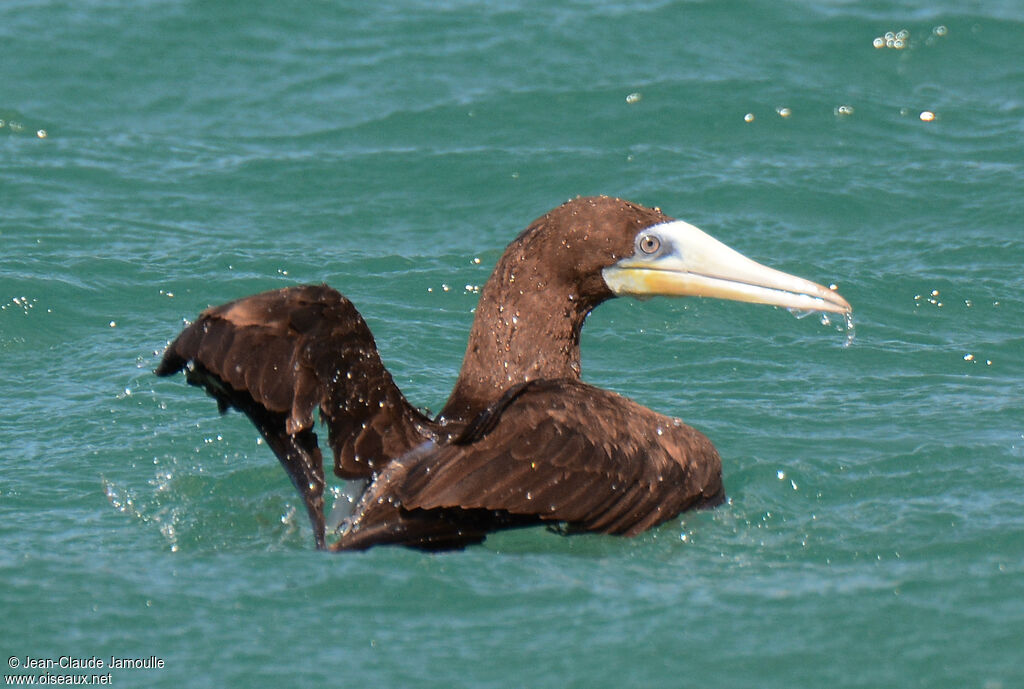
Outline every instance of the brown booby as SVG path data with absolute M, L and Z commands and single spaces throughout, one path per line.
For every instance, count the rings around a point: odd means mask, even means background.
M 797 310 L 850 314 L 850 304 L 833 290 L 753 262 L 692 225 L 617 198 L 595 197 L 573 199 L 537 219 L 508 246 L 481 292 L 461 371 L 447 403 L 435 419 L 408 403 L 383 364 L 366 323 L 349 300 L 327 285 L 297 286 L 266 292 L 207 309 L 169 345 L 155 374 L 166 376 L 185 369 L 188 382 L 206 389 L 222 411 L 235 407 L 251 418 L 303 497 L 318 548 L 327 547 L 323 497 L 325 478 L 313 415 L 318 406 L 338 477 L 366 481 L 350 516 L 339 526 L 331 550 L 362 549 L 383 543 L 435 550 L 457 548 L 482 541 L 491 530 L 534 524 L 561 525 L 567 530 L 635 535 L 692 508 L 714 506 L 724 499 L 720 457 L 705 434 L 621 396 L 583 383 L 580 376 L 580 330 L 593 308 L 614 296 L 702 296 L 766 304 Z

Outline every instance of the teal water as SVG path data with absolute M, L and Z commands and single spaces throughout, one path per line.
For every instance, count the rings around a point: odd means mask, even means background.
M 1024 10 L 1018 2 L 832 2 L 357 3 L 14 0 L 0 5 L 0 650 L 18 658 L 160 657 L 164 668 L 110 671 L 115 686 L 574 687 L 1024 687 L 1024 113 Z M 178 379 L 156 380 L 150 373 L 168 340 L 206 305 L 288 284 L 325 281 L 347 294 L 367 317 L 395 379 L 414 403 L 437 410 L 456 378 L 479 286 L 507 242 L 535 217 L 573 195 L 620 195 L 690 221 L 759 261 L 837 287 L 856 307 L 856 338 L 849 348 L 838 328 L 765 307 L 706 301 L 615 301 L 596 310 L 583 332 L 584 378 L 692 423 L 712 437 L 723 457 L 729 503 L 711 512 L 686 515 L 636 539 L 555 536 L 540 529 L 501 534 L 460 554 L 432 555 L 386 548 L 335 557 L 314 551 L 302 508 L 282 470 L 242 416 L 217 417 L 213 402 Z M 905 48 L 873 48 L 873 38 L 909 30 Z

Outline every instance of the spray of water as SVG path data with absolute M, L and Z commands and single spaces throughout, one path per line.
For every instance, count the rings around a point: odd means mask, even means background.
M 832 314 L 824 312 L 795 309 L 787 309 L 795 318 L 802 319 L 812 315 L 818 315 L 821 323 L 825 326 L 835 326 L 836 330 L 841 332 L 845 332 L 846 337 L 842 347 L 847 348 L 851 346 L 855 338 L 855 325 L 852 312 L 844 313 L 842 323 L 834 323 Z

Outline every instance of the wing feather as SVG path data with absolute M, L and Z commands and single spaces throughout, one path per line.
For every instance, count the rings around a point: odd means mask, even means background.
M 462 439 L 396 460 L 376 480 L 369 493 L 399 503 L 406 510 L 438 510 L 456 508 L 535 516 L 541 519 L 563 521 L 579 529 L 632 535 L 671 518 L 687 508 L 721 498 L 721 465 L 717 452 L 703 434 L 675 420 L 660 415 L 615 394 L 571 380 L 530 382 L 490 410 L 494 418 L 478 420 Z
M 163 377 L 186 369 L 189 382 L 206 389 L 223 411 L 231 406 L 246 413 L 262 433 L 306 501 L 319 546 L 323 546 L 323 466 L 314 431 L 314 412 L 318 406 L 329 432 L 328 441 L 335 458 L 335 473 L 344 478 L 369 478 L 394 457 L 400 456 L 433 435 L 432 422 L 408 403 L 380 359 L 372 334 L 355 307 L 336 290 L 322 285 L 287 288 L 259 294 L 207 309 L 169 345 L 156 372 Z

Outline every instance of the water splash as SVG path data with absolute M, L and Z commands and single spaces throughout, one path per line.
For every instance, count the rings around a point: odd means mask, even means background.
M 793 309 L 787 309 L 796 319 L 802 319 L 812 315 L 818 315 L 821 324 L 827 327 L 834 326 L 837 331 L 841 332 L 845 332 L 846 336 L 843 344 L 843 348 L 849 348 L 852 344 L 856 336 L 855 325 L 852 312 L 848 312 L 844 314 L 842 323 L 834 323 L 832 313 L 811 310 Z
M 836 330 L 842 332 L 846 332 L 846 338 L 842 346 L 846 348 L 850 347 L 855 337 L 855 327 L 852 312 L 848 312 L 843 315 L 843 323 L 835 325 Z M 820 322 L 825 326 L 829 326 L 833 325 L 833 319 L 831 315 L 827 313 L 821 313 L 820 318 Z
M 105 495 L 113 508 L 122 514 L 126 514 L 143 523 L 156 525 L 168 544 L 171 552 L 177 552 L 179 548 L 179 525 L 182 520 L 182 511 L 178 505 L 160 506 L 159 500 L 147 502 L 139 500 L 129 488 L 119 486 L 102 476 L 101 481 Z M 171 472 L 160 472 L 148 483 L 156 487 L 157 494 L 163 493 L 169 490 L 169 483 L 172 477 Z
M 359 479 L 344 481 L 340 486 L 331 486 L 330 491 L 334 499 L 333 506 L 327 518 L 326 528 L 330 533 L 339 530 L 352 514 L 356 504 L 359 500 L 369 481 Z
M 844 322 L 846 333 L 846 339 L 843 346 L 845 348 L 849 348 L 852 344 L 856 336 L 855 325 L 852 311 L 844 314 Z

